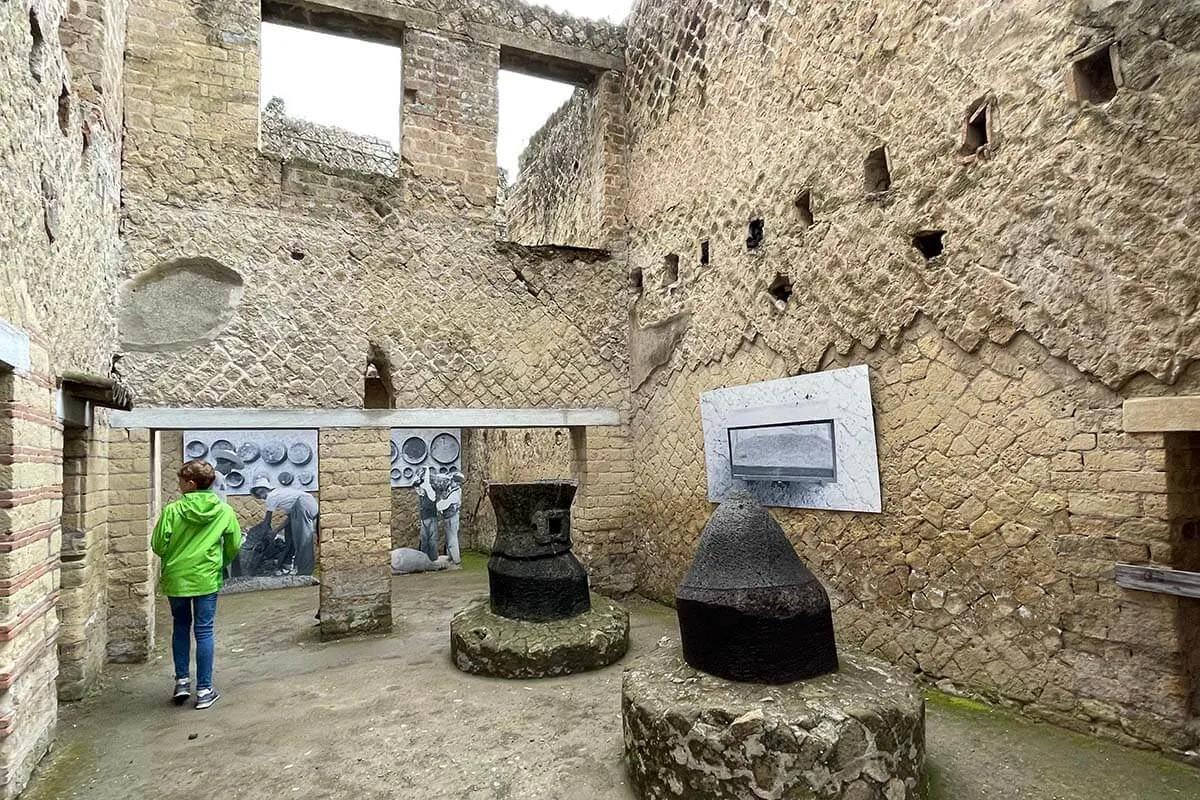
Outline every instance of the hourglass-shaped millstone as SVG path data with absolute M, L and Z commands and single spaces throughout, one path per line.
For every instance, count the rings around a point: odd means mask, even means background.
M 749 494 L 740 492 L 730 495 L 711 516 L 702 533 L 695 559 L 675 596 L 684 658 L 692 667 L 728 680 L 772 684 L 781 684 L 837 671 L 838 663 L 829 597 L 818 579 L 804 565 L 775 519 Z
M 492 555 L 488 565 L 491 607 L 495 614 L 513 619 L 544 622 L 572 617 L 587 612 L 591 607 L 586 570 L 571 552 L 570 508 L 576 489 L 575 483 L 567 481 L 548 481 L 528 484 L 488 484 L 488 494 L 495 511 L 497 533 Z

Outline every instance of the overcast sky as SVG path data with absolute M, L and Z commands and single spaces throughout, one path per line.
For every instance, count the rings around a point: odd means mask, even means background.
M 288 115 L 383 138 L 398 148 L 401 87 L 400 49 L 266 23 L 262 32 L 261 104 L 276 96 L 284 99 Z M 531 136 L 570 95 L 573 87 L 504 71 L 499 76 L 499 110 L 498 163 L 509 171 L 510 178 L 516 178 L 518 156 Z M 634 0 L 543 0 L 542 5 L 579 16 L 621 22 L 626 17 Z

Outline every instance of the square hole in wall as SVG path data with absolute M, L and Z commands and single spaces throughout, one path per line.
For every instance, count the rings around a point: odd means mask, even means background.
M 794 202 L 795 209 L 802 228 L 806 229 L 814 224 L 814 218 L 812 210 L 812 199 L 810 190 L 805 190 L 799 194 Z
M 1072 93 L 1075 100 L 1099 104 L 1106 103 L 1115 97 L 1121 82 L 1120 77 L 1117 44 L 1113 43 L 1072 62 Z
M 699 258 L 701 266 L 708 266 L 711 260 L 710 241 L 708 240 L 703 240 L 700 244 L 700 256 Z
M 915 233 L 912 239 L 912 244 L 922 255 L 927 260 L 933 260 L 943 254 L 945 230 L 923 230 Z
M 628 286 L 629 290 L 640 295 L 644 288 L 644 283 L 643 270 L 640 268 L 634 268 L 630 270 L 628 278 Z
M 398 170 L 402 87 L 402 54 L 398 45 L 360 39 L 358 34 L 344 35 L 272 21 L 269 15 L 260 28 L 260 145 L 264 151 L 278 155 L 284 153 L 337 168 L 395 176 Z
M 761 245 L 764 239 L 764 232 L 765 228 L 763 219 L 756 218 L 751 220 L 749 224 L 748 235 L 746 242 L 747 249 L 756 249 Z
M 777 306 L 781 304 L 785 306 L 793 295 L 793 286 L 789 276 L 783 273 L 777 273 L 771 284 L 768 286 L 768 292 L 777 302 Z
M 662 284 L 663 288 L 676 284 L 679 279 L 679 267 L 680 259 L 678 254 L 671 253 L 664 258 L 664 268 L 662 278 Z
M 989 130 L 991 123 L 988 100 L 984 98 L 975 102 L 969 111 L 963 133 L 963 139 L 960 154 L 964 156 L 974 156 L 986 150 L 990 144 L 990 135 Z
M 880 146 L 869 153 L 864 162 L 864 191 L 868 194 L 880 194 L 889 191 L 892 183 L 886 146 Z

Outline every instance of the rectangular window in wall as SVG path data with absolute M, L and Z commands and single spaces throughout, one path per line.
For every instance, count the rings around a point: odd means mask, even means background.
M 283 158 L 312 162 L 350 171 L 396 176 L 399 164 L 402 56 L 398 46 L 264 21 L 261 34 L 261 150 Z

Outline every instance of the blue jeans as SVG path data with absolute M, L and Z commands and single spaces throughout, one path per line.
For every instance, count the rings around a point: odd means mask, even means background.
M 196 644 L 197 689 L 211 689 L 214 658 L 214 628 L 217 600 L 217 593 L 204 596 L 188 597 L 169 597 L 173 620 L 172 646 L 176 679 L 181 680 L 190 678 L 190 648 L 193 631 Z

